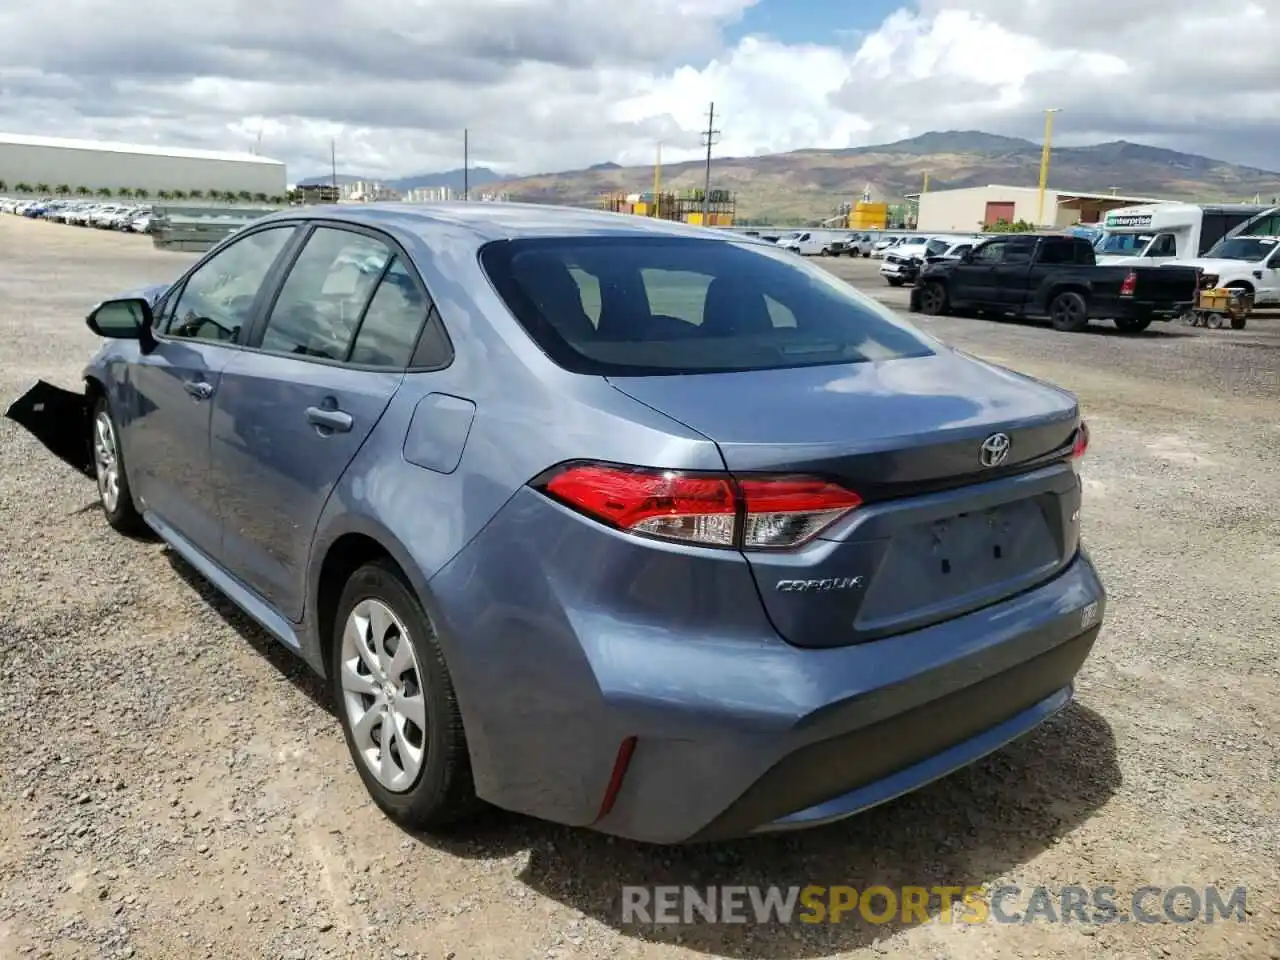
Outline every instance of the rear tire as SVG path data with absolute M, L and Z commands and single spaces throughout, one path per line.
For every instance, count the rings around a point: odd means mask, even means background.
M 1125 333 L 1134 334 L 1139 333 L 1147 329 L 1152 322 L 1151 318 L 1127 317 L 1114 319 L 1116 328 Z
M 411 830 L 439 829 L 466 819 L 479 808 L 471 773 L 469 752 L 451 677 L 436 635 L 421 604 L 401 574 L 390 562 L 381 560 L 364 565 L 351 576 L 343 590 L 335 617 L 329 667 L 332 691 L 353 763 L 374 802 L 395 822 Z
M 1240 330 L 1245 328 L 1247 323 L 1247 317 L 1243 316 L 1232 316 L 1230 324 L 1233 330 Z
M 1065 291 L 1054 297 L 1049 308 L 1050 319 L 1054 329 L 1063 332 L 1080 332 L 1089 325 L 1088 306 L 1085 297 L 1075 291 Z
M 90 440 L 100 504 L 108 524 L 118 532 L 132 536 L 147 532 L 147 527 L 135 505 L 128 479 L 119 439 L 119 432 L 107 398 L 103 396 L 97 399 L 93 409 Z
M 927 315 L 942 316 L 949 310 L 949 296 L 944 285 L 936 281 L 929 281 L 922 286 L 919 297 L 921 312 Z

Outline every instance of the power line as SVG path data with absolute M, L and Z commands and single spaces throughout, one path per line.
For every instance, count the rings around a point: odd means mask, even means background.
M 708 114 L 708 127 L 702 134 L 706 151 L 703 208 L 703 226 L 708 225 L 710 210 L 710 191 L 712 148 L 721 132 L 714 127 L 715 117 L 714 102 L 711 102 Z

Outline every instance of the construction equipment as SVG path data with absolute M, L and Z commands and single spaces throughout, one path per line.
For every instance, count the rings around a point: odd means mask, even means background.
M 1186 314 L 1186 320 L 1190 325 L 1218 329 L 1228 323 L 1233 330 L 1244 329 L 1253 306 L 1254 296 L 1253 292 L 1240 288 L 1215 287 L 1199 291 L 1195 306 Z

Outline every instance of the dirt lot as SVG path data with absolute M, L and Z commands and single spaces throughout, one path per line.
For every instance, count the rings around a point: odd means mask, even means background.
M 651 849 L 496 813 L 465 838 L 406 837 L 367 801 L 320 685 L 161 546 L 119 538 L 100 519 L 91 482 L 74 476 L 6 420 L 0 430 L 0 956 L 286 958 L 750 958 L 1228 958 L 1280 957 L 1280 511 L 1280 321 L 1259 321 L 1241 333 L 1162 328 L 1138 338 L 955 319 L 923 319 L 926 329 L 964 349 L 1077 390 L 1095 434 L 1086 470 L 1085 536 L 1112 595 L 1108 620 L 1067 714 L 974 767 L 851 821 L 811 833 L 697 849 Z M 873 925 L 851 918 L 838 926 L 700 926 L 648 931 L 620 924 L 621 883 L 973 885 L 1114 885 L 1122 902 L 1142 885 L 1248 886 L 1246 923 Z M 0 216 L 0 402 L 8 403 L 39 376 L 73 387 L 96 342 L 81 320 L 96 297 L 175 275 L 191 258 L 154 251 L 146 240 Z M 883 287 L 871 261 L 838 261 L 831 268 L 900 306 L 906 294 Z

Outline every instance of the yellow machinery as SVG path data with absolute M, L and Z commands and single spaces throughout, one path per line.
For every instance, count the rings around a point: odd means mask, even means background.
M 860 201 L 853 206 L 848 218 L 847 225 L 850 230 L 883 230 L 887 228 L 889 212 L 889 205 L 885 203 L 875 203 Z
M 647 216 L 697 225 L 720 226 L 731 226 L 735 221 L 735 199 L 725 190 L 711 190 L 709 201 L 704 204 L 703 190 L 690 190 L 679 194 L 665 192 L 659 193 L 649 192 L 628 194 L 620 193 L 610 193 L 603 196 L 602 205 L 606 210 L 640 216 Z M 707 209 L 704 219 L 704 205 Z

